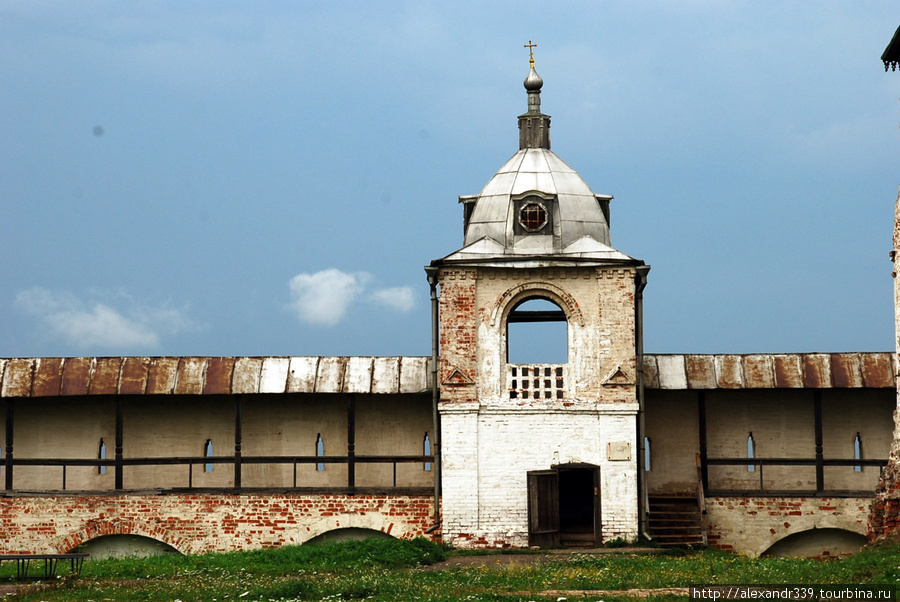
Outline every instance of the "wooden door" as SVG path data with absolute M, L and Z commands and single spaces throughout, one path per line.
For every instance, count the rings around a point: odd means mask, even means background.
M 593 492 L 594 500 L 593 504 L 594 508 L 594 533 L 595 545 L 602 545 L 602 522 L 601 489 L 600 468 L 596 466 L 593 470 L 593 475 L 594 487 Z
M 532 471 L 527 473 L 528 496 L 529 545 L 543 547 L 556 547 L 560 546 L 559 505 L 559 487 L 558 472 L 554 470 Z

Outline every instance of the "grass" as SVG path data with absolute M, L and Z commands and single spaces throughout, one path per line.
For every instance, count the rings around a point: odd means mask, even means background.
M 529 600 L 601 600 L 600 594 L 574 596 L 570 590 L 595 590 L 651 589 L 706 584 L 900 584 L 900 546 L 872 546 L 849 558 L 827 562 L 782 558 L 752 559 L 715 550 L 706 550 L 685 554 L 639 556 L 626 554 L 604 555 L 560 555 L 536 566 L 523 557 L 522 563 L 429 571 L 428 565 L 448 557 L 449 550 L 423 539 L 404 541 L 375 539 L 313 546 L 291 546 L 273 550 L 182 556 L 170 555 L 147 558 L 119 558 L 85 562 L 81 578 L 63 577 L 50 584 L 34 584 L 9 599 L 28 601 L 202 601 L 387 600 L 419 600 L 437 602 L 464 600 L 524 601 Z M 648 598 L 652 601 L 687 598 L 665 595 Z M 11 566 L 3 566 L 0 578 L 11 578 Z M 602 600 L 609 602 L 625 597 L 603 595 Z

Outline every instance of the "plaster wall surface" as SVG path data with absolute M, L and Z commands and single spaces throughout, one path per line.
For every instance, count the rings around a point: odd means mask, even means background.
M 862 458 L 889 458 L 893 429 L 892 412 L 895 402 L 895 393 L 891 390 L 831 390 L 822 392 L 823 438 L 823 456 L 829 459 L 854 459 L 854 445 L 856 434 L 860 437 Z M 832 490 L 873 490 L 877 487 L 881 469 L 875 466 L 860 466 L 859 470 L 852 466 L 826 466 L 824 470 L 825 488 Z
M 739 458 L 748 456 L 748 436 L 753 433 L 755 458 L 816 458 L 814 392 L 800 389 L 756 389 L 734 390 L 720 389 L 703 392 L 706 404 L 708 453 L 710 458 Z M 646 475 L 649 493 L 693 493 L 697 488 L 696 454 L 700 452 L 698 392 L 689 390 L 648 390 L 646 396 L 646 431 L 651 443 L 651 469 Z M 861 439 L 861 459 L 879 459 L 887 457 L 891 439 L 892 422 L 890 418 L 894 400 L 893 389 L 826 389 L 821 391 L 823 455 L 825 459 L 854 459 L 856 435 Z M 767 466 L 749 471 L 748 466 L 709 466 L 709 485 L 712 490 L 737 489 L 811 490 L 816 488 L 815 466 Z M 825 466 L 823 489 L 837 491 L 873 490 L 878 482 L 879 468 L 874 466 Z
M 768 391 L 762 396 L 745 391 L 710 391 L 706 396 L 707 417 L 708 453 L 709 457 L 728 458 L 749 457 L 748 440 L 751 434 L 753 438 L 753 457 L 765 458 L 780 457 L 810 458 L 815 456 L 815 438 L 813 400 L 811 395 L 802 391 L 782 390 Z M 757 465 L 751 470 L 743 466 L 710 466 L 709 471 L 709 485 L 711 489 L 758 489 L 761 484 L 763 489 L 816 489 L 815 466 L 766 466 L 761 470 Z
M 649 389 L 646 393 L 645 410 L 645 432 L 650 441 L 650 470 L 644 473 L 649 493 L 696 494 L 698 480 L 696 464 L 696 455 L 699 451 L 698 411 L 696 393 L 684 390 L 661 391 Z
M 300 544 L 329 531 L 345 528 L 373 529 L 398 538 L 421 536 L 433 521 L 433 498 L 425 496 L 363 495 L 233 495 L 197 494 L 193 495 L 126 495 L 11 497 L 0 498 L 0 553 L 63 553 L 93 538 L 109 535 L 137 535 L 161 541 L 183 553 L 240 550 Z
M 373 395 L 316 394 L 242 395 L 241 444 L 243 456 L 316 456 L 316 440 L 321 435 L 326 456 L 346 456 L 348 449 L 348 404 L 352 398 L 355 404 L 355 452 L 359 455 L 424 455 L 424 435 L 433 431 L 430 394 Z M 121 396 L 123 411 L 123 457 L 132 458 L 204 457 L 206 440 L 212 441 L 214 457 L 233 458 L 235 447 L 235 398 L 229 395 L 173 396 Z M 111 396 L 83 397 L 40 397 L 16 404 L 14 426 L 15 458 L 100 459 L 101 438 L 108 461 L 114 460 L 116 401 Z M 123 470 L 124 489 L 160 489 L 192 487 L 233 487 L 234 471 L 232 464 L 213 464 L 210 473 L 201 460 L 189 471 L 188 465 L 126 465 Z M 293 487 L 294 467 L 289 463 L 247 463 L 242 464 L 242 487 Z M 62 466 L 15 466 L 14 490 L 63 490 Z M 338 487 L 347 485 L 347 465 L 331 462 L 318 471 L 316 463 L 297 465 L 297 487 Z M 65 488 L 71 490 L 107 490 L 115 488 L 112 465 L 102 474 L 96 466 L 67 466 Z M 394 485 L 393 466 L 389 464 L 359 464 L 356 469 L 356 486 L 385 487 Z M 431 487 L 434 475 L 420 463 L 397 464 L 396 485 L 407 487 Z

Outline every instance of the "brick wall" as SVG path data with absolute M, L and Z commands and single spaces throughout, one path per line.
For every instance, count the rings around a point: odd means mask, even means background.
M 516 409 L 446 406 L 442 413 L 442 431 L 444 439 L 444 537 L 447 542 L 462 547 L 519 547 L 528 545 L 527 472 L 571 464 L 584 464 L 600 467 L 601 522 L 603 539 L 636 537 L 637 524 L 637 471 L 635 455 L 629 460 L 610 460 L 606 442 L 626 442 L 635 450 L 634 415 L 637 407 L 620 408 L 621 412 L 601 411 L 585 405 L 580 407 L 523 410 Z
M 868 536 L 871 542 L 889 538 L 896 538 L 900 532 L 900 464 L 897 460 L 894 450 L 892 449 L 890 461 L 882 473 L 876 493 L 876 497 L 870 505 L 868 519 Z
M 0 553 L 63 553 L 84 542 L 99 536 L 121 534 L 146 536 L 166 543 L 184 553 L 238 550 L 300 544 L 323 533 L 339 528 L 363 528 L 381 531 L 398 538 L 409 538 L 421 535 L 433 522 L 433 498 L 427 496 L 343 495 L 248 495 L 199 494 L 195 495 L 131 495 L 19 497 L 0 498 Z
M 876 498 L 870 509 L 868 534 L 870 541 L 897 537 L 900 532 L 900 388 L 898 388 L 896 403 L 893 415 L 894 419 L 894 426 L 889 463 L 883 471 L 876 493 Z M 893 264 L 892 276 L 894 280 L 895 350 L 894 367 L 896 371 L 900 364 L 900 190 L 895 205 L 895 214 L 891 257 Z
M 630 268 L 481 268 L 475 269 L 441 269 L 441 385 L 443 528 L 445 541 L 461 547 L 515 547 L 528 545 L 528 472 L 573 464 L 599 466 L 603 538 L 633 537 L 637 534 L 637 476 L 634 270 Z M 549 398 L 511 397 L 508 386 L 506 317 L 518 303 L 534 297 L 546 298 L 561 308 L 567 317 L 568 359 L 562 395 Z M 618 460 L 607 457 L 609 443 L 626 454 Z M 541 339 L 528 342 L 539 348 Z
M 866 517 L 871 498 L 739 497 L 707 498 L 707 517 L 709 529 L 709 544 L 721 549 L 737 551 L 752 556 L 758 556 L 784 537 L 813 529 L 841 529 L 864 535 L 866 531 Z

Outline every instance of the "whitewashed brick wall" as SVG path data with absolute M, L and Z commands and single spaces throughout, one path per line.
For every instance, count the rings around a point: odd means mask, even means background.
M 446 542 L 462 547 L 528 546 L 527 472 L 572 463 L 584 463 L 600 467 L 601 483 L 602 532 L 604 540 L 617 537 L 632 538 L 636 536 L 638 525 L 635 420 L 637 408 L 635 404 L 623 404 L 613 407 L 582 403 L 575 407 L 518 408 L 508 404 L 497 403 L 478 406 L 473 404 L 442 405 L 442 434 L 444 446 L 443 486 L 443 533 Z M 631 460 L 614 462 L 606 456 L 609 442 L 627 442 L 631 448 Z

